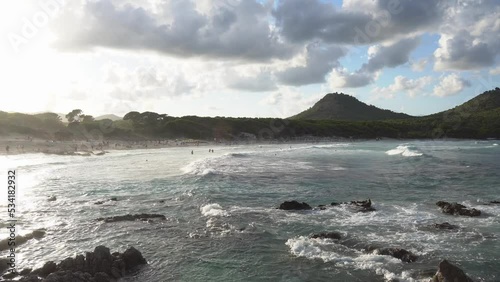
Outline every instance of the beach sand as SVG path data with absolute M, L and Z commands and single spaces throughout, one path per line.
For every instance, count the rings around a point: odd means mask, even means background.
M 91 141 L 82 140 L 64 141 L 49 140 L 33 138 L 29 136 L 17 135 L 13 136 L 0 136 L 0 155 L 8 155 L 31 153 L 40 153 L 64 155 L 79 155 L 102 154 L 109 150 L 124 150 L 160 148 L 182 146 L 204 146 L 212 144 L 204 141 L 188 140 L 159 140 L 137 141 L 111 140 Z

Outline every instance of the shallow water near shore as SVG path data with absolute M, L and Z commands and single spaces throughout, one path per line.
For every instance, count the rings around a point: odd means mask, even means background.
M 113 251 L 122 251 L 132 245 L 142 252 L 150 264 L 124 281 L 339 281 L 386 281 L 392 279 L 403 281 L 426 281 L 435 271 L 440 260 L 446 259 L 459 266 L 476 281 L 500 281 L 500 205 L 483 205 L 489 201 L 500 200 L 500 149 L 497 141 L 378 141 L 338 143 L 257 145 L 214 147 L 215 153 L 208 153 L 208 147 L 191 147 L 125 151 L 111 151 L 108 155 L 87 157 L 32 154 L 0 157 L 3 176 L 10 167 L 18 170 L 18 234 L 44 228 L 48 232 L 43 239 L 32 239 L 17 249 L 20 269 L 38 267 L 48 260 L 59 261 L 67 257 L 92 250 L 98 245 L 106 245 Z M 309 234 L 336 230 L 352 241 L 379 246 L 404 248 L 420 256 L 416 262 L 407 264 L 388 256 L 370 254 L 325 239 L 310 239 Z M 293 200 L 304 201 L 312 206 L 370 198 L 377 211 L 366 213 L 355 213 L 342 206 L 310 211 L 284 211 L 275 209 L 282 201 Z M 439 200 L 459 203 L 481 210 L 482 216 L 475 218 L 444 215 L 435 204 Z M 167 221 L 102 223 L 95 218 L 138 213 L 156 213 L 166 215 Z M 5 188 L 0 196 L 1 239 L 6 238 L 7 196 Z M 458 230 L 434 230 L 430 225 L 445 222 L 458 225 Z M 47 201 L 48 196 L 57 196 L 57 201 Z M 115 196 L 118 201 L 106 201 Z M 102 205 L 94 205 L 98 201 L 105 201 Z

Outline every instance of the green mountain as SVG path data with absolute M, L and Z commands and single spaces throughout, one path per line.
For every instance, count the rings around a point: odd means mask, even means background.
M 368 105 L 360 101 L 352 96 L 341 93 L 334 93 L 332 94 L 328 94 L 319 101 L 311 108 L 294 116 L 289 119 L 317 120 L 346 120 L 351 121 L 374 120 L 399 119 L 410 118 L 411 116 L 404 114 L 378 108 L 372 105 Z
M 473 139 L 500 138 L 500 87 L 486 92 L 455 108 L 428 116 L 414 117 L 383 110 L 362 103 L 352 97 L 342 94 L 329 94 L 308 111 L 325 112 L 332 108 L 322 109 L 323 105 L 332 105 L 337 109 L 336 113 L 342 113 L 344 120 L 295 118 L 291 119 L 267 118 L 249 118 L 203 117 L 191 116 L 177 117 L 151 112 L 130 112 L 121 120 L 114 121 L 104 120 L 86 120 L 67 124 L 62 122 L 60 117 L 54 113 L 44 113 L 34 115 L 0 112 L 0 136 L 28 135 L 34 137 L 56 140 L 85 140 L 102 137 L 109 140 L 155 140 L 167 138 L 173 139 L 184 138 L 208 140 L 274 140 L 295 140 L 305 137 L 332 137 L 375 138 L 381 137 L 396 138 L 422 139 L 460 138 Z

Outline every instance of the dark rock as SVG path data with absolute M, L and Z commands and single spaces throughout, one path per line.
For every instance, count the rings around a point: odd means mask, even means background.
M 140 252 L 133 247 L 131 247 L 125 251 L 121 256 L 125 264 L 126 269 L 132 269 L 138 266 L 143 264 L 147 264 L 147 262 Z
M 50 201 L 56 201 L 57 199 L 57 197 L 55 196 L 49 196 L 47 200 Z
M 33 270 L 33 274 L 36 274 L 42 277 L 46 277 L 57 270 L 57 265 L 52 261 L 47 261 L 43 266 L 43 267 L 34 271 Z
M 350 204 L 353 205 L 362 207 L 366 208 L 370 208 L 372 203 L 371 200 L 372 199 L 367 199 L 369 200 L 361 201 L 351 201 Z
M 91 274 L 82 272 L 63 271 L 59 271 L 49 275 L 46 279 L 43 280 L 43 282 L 67 282 L 71 281 L 72 282 L 95 282 L 94 278 Z M 105 281 L 110 282 L 110 280 Z
M 332 206 L 344 205 L 348 205 L 354 212 L 367 212 L 376 211 L 376 209 L 372 207 L 372 204 L 371 199 L 367 199 L 369 200 L 359 201 L 354 201 L 338 203 L 334 202 L 331 203 Z
M 19 273 L 21 276 L 25 276 L 31 273 L 32 269 L 31 268 L 28 268 L 24 269 Z
M 474 217 L 479 216 L 481 215 L 481 211 L 473 208 L 470 209 L 463 205 L 456 203 L 452 203 L 441 201 L 439 201 L 435 204 L 440 207 L 443 213 L 454 215 L 460 215 Z
M 94 203 L 96 205 L 100 205 L 104 204 L 104 201 L 98 201 Z
M 96 219 L 99 221 L 103 221 L 107 223 L 113 222 L 124 221 L 132 221 L 139 220 L 146 221 L 149 219 L 155 219 L 166 220 L 166 218 L 164 215 L 156 214 L 139 214 L 133 215 L 127 214 L 129 215 L 117 216 L 104 218 L 100 218 Z
M 111 200 L 109 201 L 118 201 L 117 197 L 113 197 L 109 199 Z
M 491 201 L 488 203 L 493 204 L 500 204 L 500 201 L 498 200 L 493 200 L 495 201 Z
M 437 273 L 433 276 L 432 282 L 472 282 L 473 280 L 466 275 L 461 269 L 445 260 L 444 260 L 439 263 L 439 264 Z
M 310 236 L 310 238 L 315 239 L 332 239 L 339 240 L 341 239 L 341 235 L 340 233 L 332 232 L 321 232 L 323 233 L 314 234 Z
M 165 203 L 165 200 L 160 200 L 159 203 Z
M 7 258 L 1 257 L 0 258 L 0 273 L 2 273 L 8 269 L 9 267 L 7 263 L 9 263 L 9 260 Z
M 446 230 L 451 230 L 458 229 L 459 227 L 455 225 L 453 225 L 447 222 L 445 222 L 440 224 L 438 223 L 434 224 L 433 227 L 437 229 Z
M 379 248 L 381 249 L 376 249 L 375 248 L 374 253 L 382 255 L 388 255 L 399 259 L 404 262 L 411 263 L 409 262 L 414 262 L 417 260 L 417 256 L 410 252 L 404 249 L 396 248 Z
M 95 281 L 96 282 L 107 282 L 111 281 L 111 277 L 107 274 L 102 272 L 97 272 L 99 273 L 96 273 L 94 277 Z
M 286 210 L 310 210 L 312 209 L 310 205 L 304 202 L 300 203 L 294 200 L 295 201 L 285 201 L 284 203 L 280 204 L 279 209 Z
M 324 205 L 320 205 L 319 204 L 318 209 L 322 210 L 326 210 L 326 206 Z
M 41 230 L 36 230 L 32 232 L 25 235 L 20 235 L 16 236 L 16 246 L 18 246 L 25 243 L 29 240 L 34 239 L 32 238 L 38 239 L 42 238 L 45 234 L 45 231 Z M 10 249 L 10 247 L 8 244 L 9 240 L 7 238 L 0 241 L 0 251 L 2 251 Z
M 20 281 L 26 282 L 38 281 L 35 276 L 47 277 L 42 281 L 47 282 L 66 282 L 70 281 L 79 282 L 108 282 L 115 281 L 125 276 L 139 266 L 148 263 L 139 251 L 132 247 L 126 250 L 123 254 L 119 253 L 115 253 L 111 254 L 109 248 L 102 246 L 97 246 L 93 252 L 88 252 L 84 255 L 79 255 L 74 258 L 66 258 L 57 265 L 52 262 L 48 262 L 40 269 L 34 270 L 30 276 L 23 277 Z

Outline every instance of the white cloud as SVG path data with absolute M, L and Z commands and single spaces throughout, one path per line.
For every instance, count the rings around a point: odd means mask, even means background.
M 427 59 L 422 59 L 411 63 L 411 67 L 413 71 L 417 72 L 421 72 L 425 70 L 425 66 L 426 67 L 428 62 Z
M 429 76 L 426 76 L 414 79 L 410 79 L 406 77 L 402 76 L 398 76 L 394 78 L 394 83 L 386 87 L 381 88 L 377 87 L 371 92 L 374 93 L 376 98 L 393 98 L 397 93 L 406 92 L 410 97 L 414 97 L 423 91 L 424 88 L 432 83 L 433 78 Z
M 351 73 L 344 69 L 339 70 L 334 70 L 330 75 L 328 80 L 331 88 L 333 89 L 340 88 L 354 88 L 363 87 L 367 85 L 372 83 L 375 79 L 375 75 L 370 73 L 362 73 L 354 72 L 356 73 Z
M 443 97 L 455 95 L 471 85 L 469 81 L 466 80 L 461 78 L 456 74 L 451 74 L 449 75 L 441 78 L 440 83 L 434 87 L 434 91 L 433 92 L 435 96 Z

